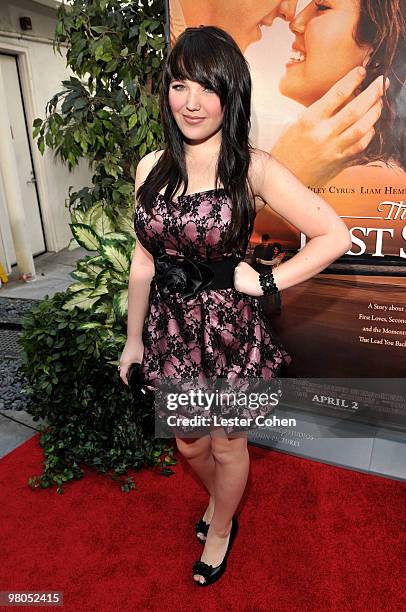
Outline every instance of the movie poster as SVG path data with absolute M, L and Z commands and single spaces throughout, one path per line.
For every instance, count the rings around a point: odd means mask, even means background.
M 309 378 L 404 378 L 406 369 L 406 84 L 405 14 L 400 12 L 398 1 L 376 2 L 372 0 L 312 0 L 286 1 L 208 0 L 204 3 L 193 3 L 188 0 L 169 0 L 169 29 L 171 46 L 185 27 L 204 24 L 222 27 L 234 37 L 250 65 L 253 86 L 251 141 L 254 146 L 269 151 L 294 171 L 295 167 L 301 168 L 300 180 L 329 203 L 346 223 L 352 235 L 352 247 L 345 255 L 313 279 L 283 291 L 268 310 L 271 323 L 293 358 L 289 376 Z M 376 77 L 383 74 L 390 79 L 381 116 L 374 126 L 374 134 L 362 153 L 341 168 L 316 166 L 297 127 L 305 109 L 320 109 L 332 88 L 347 74 L 358 65 L 365 65 L 368 74 L 353 96 L 354 101 Z M 257 214 L 249 252 L 260 243 L 263 234 L 269 234 L 271 246 L 280 245 L 274 252 L 283 253 L 282 260 L 294 256 L 304 245 L 307 238 L 266 207 Z M 340 127 L 330 138 L 339 138 L 343 131 Z M 330 110 L 331 117 L 342 109 Z

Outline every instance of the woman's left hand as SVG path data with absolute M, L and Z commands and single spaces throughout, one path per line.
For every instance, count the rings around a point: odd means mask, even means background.
M 241 261 L 234 269 L 234 288 L 241 292 L 256 297 L 263 295 L 263 292 L 259 282 L 259 273 L 245 261 Z
M 380 117 L 383 105 L 382 100 L 383 91 L 387 89 L 390 83 L 383 84 L 383 75 L 378 76 L 368 87 L 355 97 L 355 92 L 366 75 L 360 75 L 357 67 L 343 77 L 323 96 L 303 111 L 300 115 L 280 136 L 272 148 L 271 154 L 282 163 L 305 185 L 324 185 L 346 168 L 354 165 L 354 159 L 366 149 L 375 134 L 374 125 Z

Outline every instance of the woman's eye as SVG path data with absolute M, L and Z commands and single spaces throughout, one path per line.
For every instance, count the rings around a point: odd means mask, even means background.
M 182 84 L 175 84 L 171 86 L 171 88 L 177 91 L 179 91 L 179 88 L 183 88 L 185 86 Z M 212 88 L 208 87 L 207 87 L 203 89 L 211 93 L 215 93 L 215 92 Z
M 315 2 L 315 6 L 318 12 L 319 11 L 324 11 L 329 9 L 332 8 L 324 4 L 316 3 Z

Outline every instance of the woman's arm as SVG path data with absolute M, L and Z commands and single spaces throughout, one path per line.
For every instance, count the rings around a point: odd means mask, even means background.
M 150 287 L 150 284 L 155 272 L 154 261 L 152 255 L 143 247 L 138 239 L 134 251 L 130 271 L 128 289 L 128 308 L 127 331 L 127 339 L 142 340 L 142 333 L 146 316 L 148 311 Z
M 131 363 L 143 363 L 144 346 L 142 337 L 145 319 L 148 311 L 149 303 L 150 284 L 155 272 L 154 257 L 144 248 L 136 235 L 136 241 L 129 273 L 128 294 L 127 339 L 120 360 L 120 377 L 124 384 L 128 385 L 128 370 Z M 153 157 L 149 154 L 138 162 L 135 180 L 135 192 L 144 181 L 152 166 Z M 137 203 L 135 199 L 135 210 Z
M 142 334 L 144 323 L 148 310 L 150 286 L 151 281 L 155 273 L 154 258 L 142 245 L 136 236 L 136 244 L 133 254 L 129 277 L 128 292 L 128 304 L 127 337 L 129 340 L 133 339 L 138 340 L 142 339 Z M 141 159 L 137 167 L 135 181 L 135 193 L 141 184 L 143 183 L 151 168 L 151 163 L 154 158 L 149 154 Z
M 277 265 L 282 261 L 285 256 L 285 253 L 283 253 L 270 260 L 258 259 L 258 262 L 263 264 L 266 265 L 272 266 Z
M 258 263 L 260 263 L 264 265 L 268 265 L 271 266 L 275 264 L 278 260 L 275 258 L 271 260 L 258 259 Z
M 256 193 L 271 206 L 273 210 L 307 236 L 309 240 L 303 249 L 290 259 L 280 264 L 273 272 L 274 278 L 278 289 L 282 290 L 302 282 L 316 275 L 351 248 L 351 240 L 349 231 L 344 223 L 329 204 L 302 184 L 288 169 L 266 152 L 257 149 L 253 154 L 253 183 Z M 259 274 L 245 262 L 241 262 L 235 269 L 234 283 L 236 289 L 254 296 L 263 295 L 259 282 Z
M 286 255 L 286 253 L 282 252 L 275 258 L 275 265 L 280 265 L 281 261 L 282 262 Z

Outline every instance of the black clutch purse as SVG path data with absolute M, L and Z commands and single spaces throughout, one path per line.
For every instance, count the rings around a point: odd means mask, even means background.
M 155 393 L 146 387 L 144 378 L 142 372 L 141 363 L 137 362 L 132 362 L 129 367 L 127 374 L 127 379 L 130 390 L 135 400 L 138 402 L 152 406 L 154 402 L 155 397 Z

